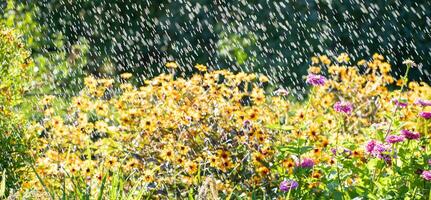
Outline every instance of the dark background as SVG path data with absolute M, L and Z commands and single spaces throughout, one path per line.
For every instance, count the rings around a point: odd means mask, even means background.
M 90 47 L 86 69 L 95 74 L 116 74 L 127 71 L 147 77 L 155 76 L 165 70 L 163 66 L 167 60 L 176 60 L 186 75 L 193 70 L 192 66 L 199 63 L 208 65 L 212 69 L 227 68 L 234 71 L 260 72 L 269 75 L 272 81 L 301 90 L 304 82 L 302 78 L 310 64 L 310 57 L 319 54 L 336 55 L 345 51 L 353 56 L 352 63 L 356 63 L 361 58 L 369 58 L 376 52 L 383 54 L 393 65 L 393 74 L 404 73 L 406 67 L 401 64 L 404 59 L 410 58 L 422 64 L 422 70 L 413 70 L 410 78 L 430 82 L 431 50 L 431 1 L 383 0 L 361 0 L 342 1 L 318 0 L 290 1 L 246 0 L 238 1 L 216 0 L 199 0 L 189 1 L 167 0 L 44 0 L 40 1 L 26 1 L 27 4 L 39 7 L 36 18 L 46 29 L 48 36 L 60 32 L 64 34 L 65 45 L 73 45 L 81 37 L 88 38 Z M 48 46 L 44 50 L 55 50 Z

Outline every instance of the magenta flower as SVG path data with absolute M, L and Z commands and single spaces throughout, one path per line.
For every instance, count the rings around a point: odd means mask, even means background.
M 389 154 L 390 150 L 390 147 L 386 145 L 378 143 L 373 150 L 372 154 L 377 157 L 380 158 L 387 158 L 385 157 Z
M 298 182 L 297 182 L 293 180 L 286 180 L 281 182 L 279 188 L 282 192 L 286 192 L 290 190 L 295 189 L 299 186 Z
M 368 142 L 365 148 L 366 148 L 366 151 L 371 154 L 373 151 L 377 143 L 375 140 L 372 140 Z
M 429 171 L 423 171 L 421 175 L 421 177 L 428 181 L 431 181 L 431 170 L 427 170 Z
M 309 74 L 307 77 L 306 83 L 314 86 L 323 86 L 326 82 L 326 78 L 324 76 L 320 75 L 313 74 Z
M 431 100 L 416 99 L 415 104 L 418 105 L 422 106 L 423 107 L 431 106 Z
M 405 140 L 404 136 L 394 135 L 389 135 L 387 136 L 385 141 L 388 143 L 392 144 L 404 141 Z
M 403 99 L 397 100 L 399 99 L 392 99 L 392 102 L 396 105 L 400 107 L 407 107 L 408 103 L 407 104 L 407 100 Z
M 353 105 L 349 102 L 343 101 L 339 101 L 334 104 L 334 110 L 338 112 L 347 114 L 351 114 L 353 110 Z
M 420 138 L 420 133 L 416 132 L 414 132 L 407 130 L 401 130 L 402 137 L 403 135 L 404 137 L 405 138 L 411 140 L 416 140 Z
M 314 165 L 315 164 L 313 159 L 309 158 L 304 158 L 301 163 L 300 166 L 303 168 L 312 168 Z
M 420 112 L 419 116 L 425 119 L 430 119 L 431 117 L 431 112 L 423 111 L 421 112 Z
M 375 157 L 385 160 L 386 163 L 390 164 L 391 162 L 390 150 L 390 146 L 379 143 L 377 141 L 373 140 L 370 140 L 365 147 L 367 152 L 372 156 Z

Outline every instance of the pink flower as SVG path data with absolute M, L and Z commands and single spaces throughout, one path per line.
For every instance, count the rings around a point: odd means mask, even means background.
M 416 99 L 415 104 L 418 105 L 422 106 L 423 107 L 431 106 L 431 100 Z
M 404 138 L 411 140 L 416 140 L 420 138 L 420 133 L 416 132 L 414 132 L 407 130 L 401 130 L 401 134 L 405 137 Z
M 429 171 L 423 171 L 421 175 L 421 177 L 428 181 L 431 181 L 431 170 L 427 170 Z
M 372 140 L 370 141 L 369 141 L 365 147 L 367 152 L 372 156 L 377 158 L 382 159 L 388 164 L 392 164 L 391 163 L 392 158 L 390 154 L 391 150 L 390 146 L 383 144 L 376 142 L 378 141 Z
M 372 140 L 368 142 L 365 148 L 366 148 L 366 151 L 371 154 L 373 151 L 376 145 L 376 141 L 374 140 Z
M 401 142 L 404 141 L 405 137 L 404 139 L 404 136 L 393 135 L 389 135 L 387 136 L 385 141 L 392 144 L 395 143 Z
M 349 102 L 343 101 L 339 101 L 334 104 L 334 110 L 341 113 L 351 114 L 353 110 L 353 105 Z
M 373 156 L 383 159 L 387 159 L 389 155 L 390 151 L 390 147 L 387 145 L 383 145 L 385 144 L 378 143 L 374 148 L 372 154 Z
M 320 75 L 313 74 L 309 74 L 307 77 L 306 83 L 314 86 L 323 86 L 325 84 L 326 80 L 326 78 L 324 76 Z
M 396 105 L 400 107 L 407 107 L 408 103 L 407 104 L 407 100 L 403 99 L 397 100 L 399 99 L 392 99 L 392 102 Z
M 431 117 L 431 112 L 423 111 L 421 112 L 420 112 L 419 116 L 420 116 L 425 119 L 430 119 Z

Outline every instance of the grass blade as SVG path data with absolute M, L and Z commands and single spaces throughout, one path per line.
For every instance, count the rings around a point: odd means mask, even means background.
M 99 191 L 98 198 L 96 199 L 101 200 L 103 196 L 103 192 L 105 187 L 105 184 L 107 176 L 105 175 L 103 178 L 101 186 Z

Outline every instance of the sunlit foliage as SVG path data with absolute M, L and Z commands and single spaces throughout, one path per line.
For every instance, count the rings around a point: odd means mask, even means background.
M 22 169 L 24 163 L 26 148 L 25 144 L 24 131 L 25 128 L 23 122 L 24 116 L 19 111 L 19 107 L 23 101 L 23 94 L 28 91 L 33 65 L 33 63 L 30 57 L 30 53 L 26 50 L 24 45 L 19 38 L 19 36 L 14 30 L 6 28 L 0 23 L 0 170 L 1 176 L 6 180 L 6 187 L 12 188 L 20 184 L 20 179 L 17 179 L 23 174 Z

